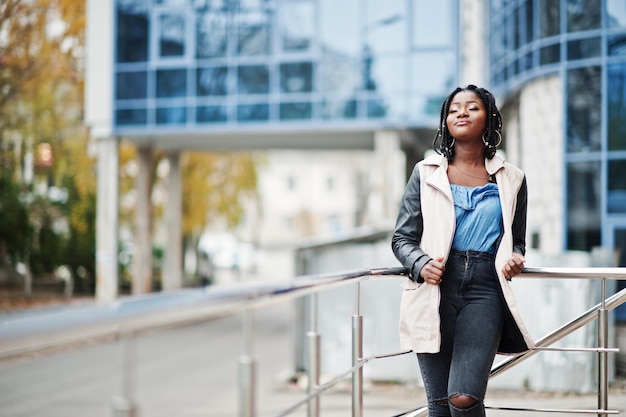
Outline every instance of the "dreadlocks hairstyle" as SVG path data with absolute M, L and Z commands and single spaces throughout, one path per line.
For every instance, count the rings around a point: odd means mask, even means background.
M 454 146 L 455 140 L 451 135 L 448 130 L 446 122 L 448 115 L 450 103 L 456 94 L 462 91 L 470 91 L 476 94 L 480 98 L 484 105 L 487 114 L 485 131 L 482 136 L 485 147 L 485 158 L 492 159 L 496 152 L 497 147 L 501 144 L 502 140 L 501 132 L 502 128 L 502 116 L 496 105 L 494 96 L 487 90 L 471 84 L 464 88 L 458 87 L 451 93 L 447 96 L 442 105 L 440 115 L 440 124 L 433 142 L 433 147 L 436 152 L 444 155 L 450 163 L 454 158 Z

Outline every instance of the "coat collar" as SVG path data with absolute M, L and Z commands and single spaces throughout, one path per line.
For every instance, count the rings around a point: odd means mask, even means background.
M 505 160 L 500 155 L 496 154 L 492 159 L 485 159 L 485 167 L 489 175 L 493 175 L 502 168 L 503 168 L 505 164 Z M 424 164 L 438 167 L 444 169 L 444 172 L 447 172 L 448 164 L 447 158 L 444 155 L 436 154 L 428 157 L 424 159 Z

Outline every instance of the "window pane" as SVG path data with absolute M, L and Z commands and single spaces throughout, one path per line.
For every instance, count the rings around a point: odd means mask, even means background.
M 352 119 L 356 117 L 357 109 L 357 103 L 355 99 L 341 100 L 334 100 L 330 99 L 327 101 L 323 102 L 321 111 L 323 119 Z
M 116 111 L 116 125 L 145 125 L 147 121 L 147 112 L 145 108 L 140 108 L 136 109 L 120 109 Z
M 267 121 L 269 118 L 269 104 L 247 104 L 245 105 L 239 105 L 237 109 L 237 120 L 241 122 L 252 121 Z
M 615 64 L 609 65 L 607 69 L 607 84 L 608 114 L 607 119 L 608 141 L 608 146 L 609 150 L 626 150 L 626 124 L 624 120 L 626 113 L 626 63 Z
M 322 50 L 348 59 L 355 56 L 360 53 L 363 47 L 360 37 L 361 33 L 358 13 L 360 0 L 318 0 L 320 15 L 320 40 Z
M 159 26 L 160 30 L 159 35 L 159 56 L 164 57 L 168 57 L 183 56 L 185 53 L 185 19 L 183 14 L 164 14 L 159 17 Z
M 601 27 L 601 0 L 571 0 L 566 2 L 567 18 L 567 31 L 571 32 L 594 29 L 597 29 Z
M 600 99 L 601 95 L 601 73 L 599 67 L 587 67 L 568 71 L 567 90 L 568 97 L 567 104 L 567 122 L 568 152 L 596 151 L 600 150 L 601 139 L 600 135 L 601 109 Z
M 163 107 L 161 108 L 157 108 L 156 113 L 156 120 L 157 124 L 174 125 L 186 124 L 187 107 Z
M 253 66 L 243 66 L 238 68 L 237 78 L 238 92 L 240 94 L 265 94 L 269 92 L 269 71 L 267 66 L 261 65 L 255 65 Z
M 412 44 L 416 47 L 443 46 L 451 46 L 453 43 L 453 37 L 454 33 L 453 26 L 453 8 L 451 2 L 447 0 L 431 1 L 433 0 L 418 0 L 413 3 L 412 30 L 413 35 Z
M 357 61 L 343 55 L 335 54 L 324 54 L 319 70 L 319 79 L 320 84 L 319 89 L 343 95 L 353 95 L 355 90 L 361 88 L 361 74 Z
M 270 38 L 269 17 L 267 13 L 263 11 L 250 11 L 248 12 L 241 12 L 235 16 L 237 27 L 237 51 L 238 55 L 251 56 L 266 55 L 270 53 Z
M 539 0 L 539 36 L 542 38 L 557 35 L 560 33 L 560 0 Z
M 311 119 L 312 115 L 312 107 L 311 103 L 280 103 L 280 120 L 296 120 Z
M 147 71 L 139 71 L 137 72 L 124 72 L 116 74 L 116 99 L 143 99 L 147 97 Z
M 608 54 L 611 56 L 626 55 L 626 35 L 618 35 L 614 36 L 607 37 L 607 44 Z
M 581 59 L 593 57 L 600 56 L 601 52 L 601 38 L 597 37 L 596 38 L 577 40 L 568 42 L 567 49 L 568 59 L 571 60 Z
M 568 165 L 568 222 L 568 233 L 567 250 L 583 250 L 587 251 L 600 244 L 600 230 L 601 218 L 600 213 L 601 179 L 600 162 L 591 162 L 573 163 Z
M 199 123 L 218 123 L 227 121 L 227 112 L 225 106 L 198 106 L 196 110 L 196 121 Z
M 196 58 L 207 58 L 224 57 L 227 55 L 228 35 L 228 14 L 212 11 L 210 12 L 202 12 L 198 14 L 196 29 Z
M 311 62 L 301 62 L 297 63 L 280 64 L 280 82 L 281 92 L 293 93 L 296 92 L 311 92 L 313 87 L 313 66 Z
M 364 45 L 369 47 L 374 54 L 384 52 L 407 51 L 407 21 L 406 0 L 365 0 L 360 2 L 365 5 L 365 11 L 366 21 L 362 28 Z
M 616 27 L 626 27 L 626 3 L 622 0 L 606 0 L 606 6 L 608 26 L 609 28 Z
M 541 48 L 540 53 L 540 65 L 545 65 L 560 62 L 560 44 L 556 44 Z
M 377 91 L 385 93 L 395 93 L 405 91 L 408 84 L 406 60 L 404 56 L 392 56 L 390 57 L 380 57 L 372 62 L 371 71 L 365 74 L 370 73 L 371 79 L 367 81 L 370 86 L 369 91 Z
M 147 14 L 147 5 L 140 6 L 140 2 L 135 2 L 128 5 L 118 4 L 117 15 L 117 29 L 116 33 L 117 37 L 116 47 L 117 55 L 117 62 L 121 63 L 128 62 L 143 62 L 148 60 L 148 38 L 149 26 Z
M 199 96 L 219 96 L 227 94 L 227 79 L 228 67 L 215 67 L 213 68 L 200 68 L 197 70 L 196 85 L 196 94 Z
M 182 97 L 186 96 L 186 69 L 175 69 L 173 70 L 158 70 L 156 74 L 157 85 L 156 88 L 156 96 L 160 98 Z
M 608 184 L 607 211 L 610 213 L 626 213 L 626 160 L 612 160 L 608 162 Z
M 315 9 L 313 3 L 309 2 L 300 2 L 296 3 L 285 3 L 280 6 L 279 13 L 279 26 L 281 46 L 284 51 L 305 51 L 310 49 L 312 43 L 315 30 L 314 21 L 315 23 Z
M 446 93 L 452 90 L 457 83 L 456 76 L 456 62 L 453 53 L 429 52 L 426 52 L 413 55 L 409 72 L 411 79 L 411 91 L 436 95 L 438 99 L 444 91 Z

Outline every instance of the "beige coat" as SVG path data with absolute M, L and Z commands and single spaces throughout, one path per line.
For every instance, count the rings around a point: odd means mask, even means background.
M 448 163 L 446 158 L 440 155 L 434 155 L 417 164 L 407 185 L 392 244 L 395 255 L 414 277 L 418 277 L 420 268 L 431 259 L 443 256 L 447 260 L 455 231 L 455 211 L 447 173 Z M 504 333 L 498 351 L 504 355 L 522 352 L 532 347 L 534 343 L 522 321 L 510 283 L 500 271 L 514 251 L 525 254 L 526 190 L 524 173 L 497 155 L 492 159 L 485 159 L 485 165 L 488 173 L 495 176 L 501 202 L 504 232 L 496 253 L 495 264 L 499 280 L 508 308 Z M 439 286 L 421 283 L 408 279 L 404 282 L 400 310 L 400 341 L 403 349 L 421 353 L 437 353 L 440 347 Z

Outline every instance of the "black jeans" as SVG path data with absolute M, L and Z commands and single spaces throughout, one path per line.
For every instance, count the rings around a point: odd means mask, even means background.
M 457 416 L 472 417 L 481 417 L 485 415 L 483 400 L 486 392 L 488 378 L 502 333 L 504 318 L 504 302 L 494 264 L 494 256 L 488 253 L 471 251 L 463 252 L 452 250 L 448 259 L 445 272 L 440 285 L 441 347 L 440 352 L 433 354 L 422 353 L 417 354 L 427 396 L 429 409 L 429 417 Z M 464 409 L 458 408 L 449 403 L 449 398 L 456 394 L 469 396 L 476 400 L 476 405 Z

